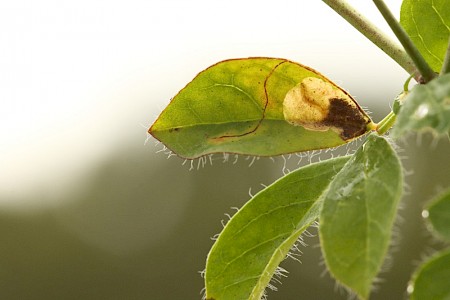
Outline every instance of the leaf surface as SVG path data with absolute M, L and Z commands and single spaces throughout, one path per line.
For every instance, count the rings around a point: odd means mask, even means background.
M 260 299 L 277 267 L 286 256 L 289 250 L 305 230 L 318 216 L 321 203 L 320 198 L 334 176 L 349 158 L 347 156 L 309 165 L 299 169 L 280 179 L 256 195 L 239 210 L 228 223 L 213 246 L 208 256 L 205 275 L 206 299 L 225 300 L 235 300 Z
M 425 85 L 415 85 L 412 89 L 403 99 L 392 134 L 393 137 L 399 137 L 410 131 L 416 131 L 431 130 L 437 134 L 445 134 L 450 132 L 450 73 L 434 79 Z
M 385 139 L 372 134 L 341 170 L 330 185 L 329 189 L 325 197 L 319 221 L 319 230 L 322 249 L 328 269 L 339 282 L 349 287 L 358 294 L 360 298 L 367 299 L 370 292 L 373 280 L 379 271 L 387 252 L 390 240 L 392 226 L 395 218 L 402 189 L 402 174 L 400 162 L 395 152 Z
M 450 6 L 448 0 L 404 0 L 401 7 L 400 18 L 400 22 L 419 50 L 433 70 L 439 72 L 442 66 L 450 34 Z
M 148 132 L 162 142 L 170 149 L 181 157 L 194 158 L 210 153 L 225 152 L 263 156 L 269 156 L 302 151 L 334 147 L 345 143 L 365 133 L 374 127 L 372 121 L 348 94 L 318 72 L 310 68 L 284 59 L 268 58 L 248 58 L 227 60 L 213 65 L 199 74 L 183 89 L 177 94 L 151 127 Z
M 436 255 L 424 263 L 415 274 L 413 278 L 413 291 L 411 296 L 411 300 L 450 300 L 450 286 L 449 282 L 450 274 L 450 250 L 447 250 Z
M 450 242 L 450 189 L 431 202 L 431 203 L 426 209 L 425 214 L 432 228 L 432 231 L 436 233 L 440 237 Z

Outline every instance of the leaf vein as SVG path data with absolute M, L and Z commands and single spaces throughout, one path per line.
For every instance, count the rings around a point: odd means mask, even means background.
M 434 0 L 431 1 L 432 5 L 431 5 L 433 9 L 440 19 L 442 23 L 442 24 L 448 29 L 446 30 L 450 32 L 450 26 L 445 23 L 445 21 L 442 16 L 439 12 L 434 4 Z
M 294 231 L 287 231 L 289 232 L 284 232 L 271 238 L 257 244 L 252 247 L 248 248 L 247 250 L 243 251 L 237 256 L 225 264 L 225 265 L 221 272 L 214 277 L 218 277 L 223 273 L 224 273 L 229 266 L 242 257 L 248 253 L 255 250 L 256 249 L 279 238 L 283 237 L 287 235 L 290 236 Z
M 417 24 L 413 9 L 413 5 L 411 3 L 411 10 L 410 8 L 411 18 L 414 24 L 417 34 L 417 36 L 421 42 L 422 46 L 429 54 L 429 55 L 435 59 L 441 64 L 443 63 L 443 59 L 437 56 L 429 49 L 427 45 L 424 41 L 423 37 L 419 31 L 419 27 Z
M 256 217 L 252 219 L 244 226 L 238 231 L 234 234 L 232 238 L 239 234 L 243 231 L 249 226 L 261 218 L 270 214 L 278 210 L 287 208 L 302 204 L 303 203 L 311 202 L 311 200 L 306 200 L 304 201 L 299 201 L 291 203 L 287 205 L 279 206 L 268 211 L 264 213 L 259 215 Z

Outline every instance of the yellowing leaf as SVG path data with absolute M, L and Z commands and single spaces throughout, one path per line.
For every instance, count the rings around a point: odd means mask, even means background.
M 224 152 L 263 156 L 269 156 L 339 146 L 375 128 L 370 118 L 347 93 L 321 74 L 312 69 L 285 59 L 267 58 L 228 59 L 213 65 L 199 74 L 183 89 L 176 95 L 149 130 L 151 134 L 179 156 L 190 158 L 195 158 L 209 153 Z

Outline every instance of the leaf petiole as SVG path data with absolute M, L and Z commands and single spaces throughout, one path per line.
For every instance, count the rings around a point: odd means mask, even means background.
M 390 130 L 396 121 L 397 114 L 399 113 L 402 99 L 409 93 L 408 89 L 409 80 L 410 81 L 412 77 L 413 76 L 409 77 L 405 83 L 404 88 L 404 92 L 403 92 L 396 97 L 393 104 L 392 111 L 379 122 L 375 124 L 375 128 L 376 132 L 380 135 L 384 135 L 388 130 Z
M 384 135 L 394 124 L 396 120 L 396 114 L 393 112 L 395 111 L 392 111 L 376 125 L 376 131 L 378 134 L 379 135 Z

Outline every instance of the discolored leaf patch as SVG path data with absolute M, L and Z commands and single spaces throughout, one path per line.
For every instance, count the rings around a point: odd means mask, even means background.
M 312 77 L 307 77 L 303 81 L 288 92 L 283 102 L 283 111 L 285 119 L 290 123 L 295 125 L 299 125 L 311 130 L 324 131 L 331 129 L 339 134 L 343 140 L 350 140 L 365 133 L 368 125 L 371 121 L 368 117 L 348 94 L 339 89 L 335 89 L 332 84 L 321 79 Z

